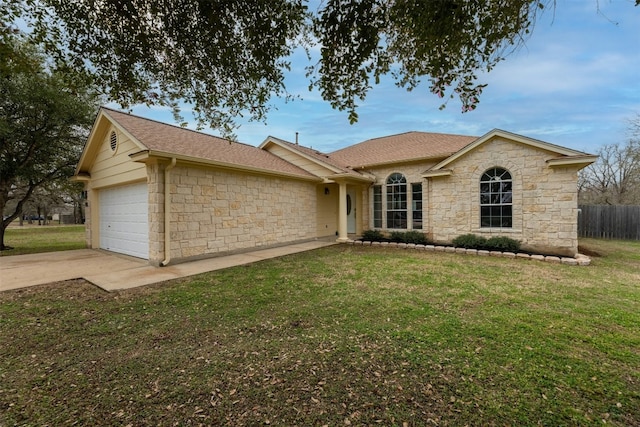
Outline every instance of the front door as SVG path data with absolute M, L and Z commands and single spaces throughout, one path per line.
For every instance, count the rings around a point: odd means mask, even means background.
M 356 233 L 356 193 L 354 189 L 347 189 L 347 201 L 346 199 L 347 207 L 347 232 L 352 234 Z

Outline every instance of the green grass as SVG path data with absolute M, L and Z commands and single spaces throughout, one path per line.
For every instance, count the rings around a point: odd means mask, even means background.
M 600 254 L 588 268 L 529 261 L 397 249 L 340 245 L 148 287 L 107 294 L 80 280 L 0 293 L 0 425 L 299 425 L 367 425 L 516 426 L 640 425 L 640 243 L 586 240 L 583 247 Z
M 5 232 L 5 245 L 13 247 L 13 249 L 4 251 L 0 251 L 0 256 L 6 256 L 67 250 L 80 249 L 86 248 L 85 237 L 85 225 L 61 226 L 34 226 L 30 225 L 23 228 L 8 228 Z

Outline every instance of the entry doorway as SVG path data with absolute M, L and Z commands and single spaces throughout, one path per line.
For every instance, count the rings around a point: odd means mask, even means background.
M 347 233 L 356 234 L 356 193 L 355 189 L 347 189 L 346 201 L 347 209 Z

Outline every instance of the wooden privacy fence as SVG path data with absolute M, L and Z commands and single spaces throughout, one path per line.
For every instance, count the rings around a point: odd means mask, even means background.
M 578 215 L 578 233 L 579 237 L 609 238 L 614 239 L 640 240 L 640 206 L 604 205 L 580 205 L 581 212 Z

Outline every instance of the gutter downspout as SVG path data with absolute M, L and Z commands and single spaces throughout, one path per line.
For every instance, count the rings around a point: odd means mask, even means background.
M 170 250 L 170 209 L 171 205 L 170 198 L 170 172 L 176 165 L 177 158 L 173 157 L 170 164 L 164 169 L 164 251 L 165 259 L 160 264 L 161 266 L 165 266 L 171 261 Z

